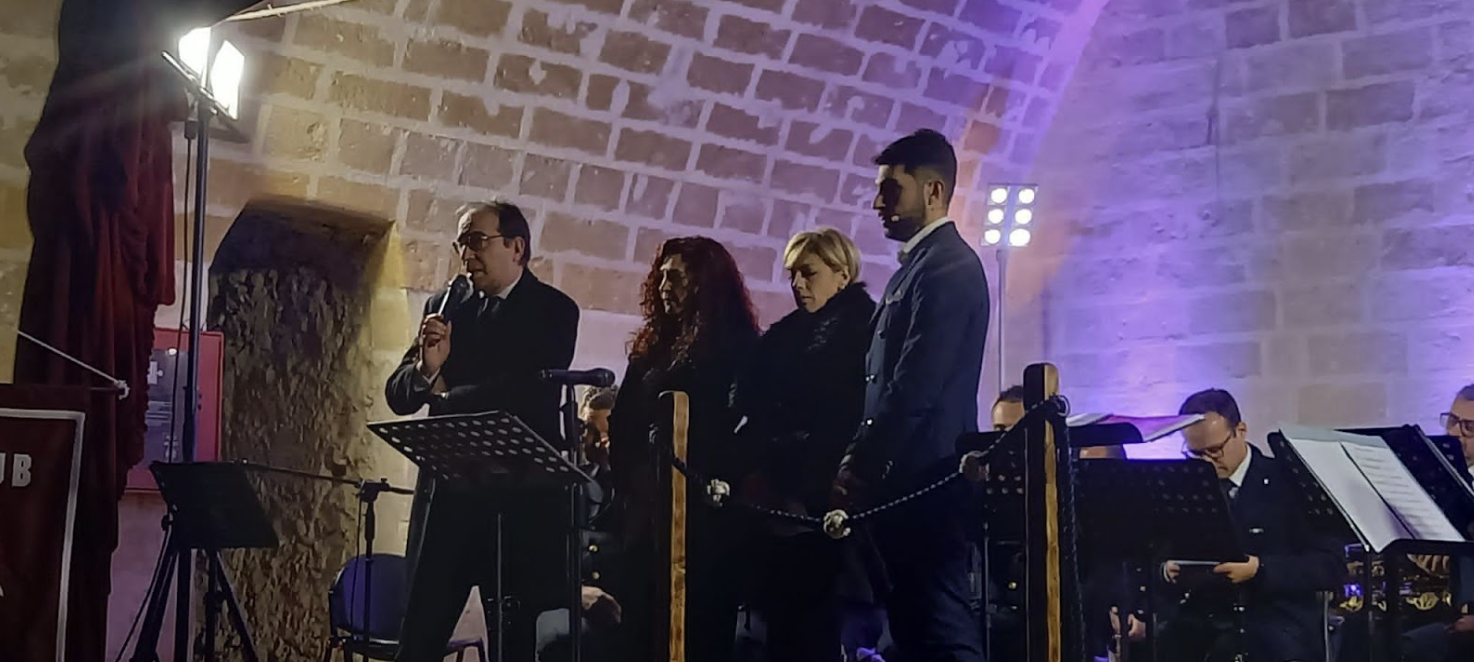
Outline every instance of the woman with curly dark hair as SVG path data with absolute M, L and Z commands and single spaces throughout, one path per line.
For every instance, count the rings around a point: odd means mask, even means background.
M 690 410 L 687 461 L 691 468 L 711 478 L 734 481 L 743 463 L 733 435 L 737 420 L 729 404 L 735 373 L 759 335 L 755 313 L 735 260 L 720 243 L 702 236 L 670 239 L 662 245 L 640 292 L 643 324 L 631 340 L 629 361 L 610 423 L 610 450 L 616 490 L 624 496 L 624 541 L 635 567 L 628 569 L 626 581 L 613 591 L 623 606 L 625 645 L 621 660 L 648 662 L 660 658 L 668 636 L 669 556 L 662 542 L 669 539 L 670 467 L 665 455 L 657 455 L 649 442 L 652 428 L 668 425 L 657 399 L 663 391 L 687 392 Z M 706 504 L 704 487 L 688 481 L 685 630 L 686 659 L 695 662 L 727 662 L 732 655 L 738 603 L 738 535 L 732 513 Z

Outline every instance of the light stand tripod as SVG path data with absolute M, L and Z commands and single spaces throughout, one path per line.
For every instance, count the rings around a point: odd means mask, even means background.
M 245 138 L 232 122 L 226 108 L 206 90 L 206 82 L 194 74 L 171 53 L 165 51 L 161 56 L 180 76 L 193 106 L 193 115 L 185 124 L 186 139 L 197 141 L 196 159 L 193 165 L 195 186 L 191 224 L 193 234 L 190 255 L 190 278 L 186 302 L 190 333 L 187 354 L 184 418 L 178 460 L 189 463 L 194 460 L 198 435 L 199 382 L 199 353 L 203 324 L 200 314 L 203 293 L 204 229 L 208 196 L 207 179 L 212 124 L 218 119 L 231 139 L 244 142 Z M 187 550 L 165 551 L 166 555 L 173 554 L 177 562 L 174 661 L 188 662 L 191 615 L 191 589 L 193 559 Z M 149 613 L 155 612 L 154 600 L 161 603 L 156 610 L 162 610 L 166 597 L 150 592 Z M 176 520 L 166 516 L 164 523 L 166 541 L 172 537 L 169 530 Z M 135 661 L 142 650 L 141 644 L 135 653 Z M 164 563 L 161 568 L 172 564 Z
M 241 466 L 224 463 L 154 463 L 150 467 L 168 508 L 164 524 L 165 532 L 164 551 L 145 602 L 145 617 L 131 662 L 159 662 L 157 648 L 172 575 L 177 567 L 184 568 L 195 550 L 205 553 L 207 566 L 205 604 L 205 627 L 201 648 L 202 657 L 208 662 L 216 660 L 215 633 L 222 606 L 227 608 L 231 624 L 241 641 L 243 656 L 247 662 L 259 662 L 246 621 L 220 556 L 221 549 L 274 548 L 279 541 Z M 189 628 L 186 621 L 176 623 L 175 659 L 187 659 Z M 184 573 L 177 580 L 186 585 L 192 577 Z

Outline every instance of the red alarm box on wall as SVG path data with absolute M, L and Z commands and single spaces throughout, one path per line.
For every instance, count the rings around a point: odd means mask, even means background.
M 179 461 L 183 460 L 181 443 L 184 421 L 184 398 L 187 384 L 190 335 L 188 331 L 175 328 L 155 328 L 153 348 L 148 373 L 147 387 L 148 405 L 146 416 L 147 427 L 143 460 L 129 471 L 127 485 L 128 491 L 156 491 L 157 487 L 147 465 L 155 461 Z M 218 459 L 221 424 L 223 349 L 223 335 L 218 332 L 202 332 L 199 365 L 198 439 L 195 454 L 195 461 L 212 461 Z

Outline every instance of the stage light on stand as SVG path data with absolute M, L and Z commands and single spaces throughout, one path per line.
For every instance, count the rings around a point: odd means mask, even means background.
M 205 228 L 211 137 L 217 133 L 230 142 L 249 143 L 249 139 L 235 124 L 240 104 L 240 87 L 246 68 L 245 55 L 209 27 L 189 31 L 178 41 L 177 52 L 161 51 L 160 56 L 179 74 L 193 109 L 183 128 L 186 140 L 192 142 L 193 162 L 183 180 L 194 182 L 187 269 L 189 274 L 185 305 L 189 329 L 189 348 L 201 347 L 204 285 Z M 157 649 L 171 582 L 175 593 L 173 603 L 179 614 L 175 620 L 175 660 L 184 660 L 191 646 L 190 606 L 194 576 L 193 550 L 184 549 L 172 535 L 174 521 L 165 519 L 165 537 L 171 547 L 165 551 L 174 561 L 161 567 L 145 601 L 146 618 L 135 644 L 133 660 L 158 660 Z M 172 462 L 194 462 L 198 438 L 198 407 L 187 406 L 183 408 L 183 427 L 178 454 L 166 458 Z M 186 378 L 181 402 L 199 402 L 200 352 L 187 351 Z M 205 622 L 211 634 L 218 604 L 212 598 L 206 602 Z M 204 659 L 214 659 L 214 637 L 204 639 Z M 213 596 L 215 576 L 212 572 L 206 595 Z M 173 564 L 173 572 L 163 569 Z
M 1005 309 L 1008 256 L 1013 249 L 1026 247 L 1032 242 L 1033 233 L 1030 228 L 1036 219 L 1034 210 L 1039 188 L 1032 184 L 993 184 L 988 187 L 986 218 L 987 222 L 983 236 L 984 246 L 995 247 L 998 252 L 997 331 L 997 351 L 998 386 L 1000 394 L 1008 385 L 1006 377 L 1004 341 L 1006 325 Z
M 219 103 L 227 116 L 233 119 L 239 119 L 239 101 L 240 85 L 244 74 L 245 60 L 244 56 L 230 41 L 223 41 L 210 71 L 210 91 Z
M 228 40 L 216 39 L 216 33 L 209 27 L 193 29 L 183 36 L 178 43 L 176 67 L 195 84 L 207 92 L 207 97 L 214 102 L 218 114 L 233 120 L 239 118 L 240 87 L 245 71 L 245 55 Z
M 193 29 L 179 40 L 178 53 L 180 59 L 187 69 L 202 81 L 209 66 L 212 37 L 212 30 L 208 27 Z

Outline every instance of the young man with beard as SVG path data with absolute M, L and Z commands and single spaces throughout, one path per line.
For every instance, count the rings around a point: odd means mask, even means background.
M 857 434 L 832 484 L 834 503 L 850 511 L 900 496 L 958 468 L 955 439 L 978 429 L 977 393 L 989 318 L 988 285 L 979 259 L 946 214 L 955 188 L 957 164 L 953 147 L 936 131 L 922 129 L 889 145 L 875 160 L 878 170 L 873 206 L 888 238 L 901 243 L 900 268 L 885 285 L 866 359 L 864 413 Z M 869 524 L 891 584 L 886 604 L 891 633 L 902 661 L 982 662 L 981 636 L 969 608 L 969 550 L 965 524 L 967 485 L 958 482 L 879 515 Z
M 500 410 L 515 415 L 545 440 L 560 446 L 558 386 L 540 380 L 540 370 L 568 368 L 574 355 L 579 315 L 578 306 L 562 292 L 542 282 L 526 267 L 532 252 L 529 226 L 520 209 L 509 202 L 466 205 L 459 213 L 459 232 L 454 245 L 472 287 L 468 294 L 457 296 L 449 288 L 428 300 L 418 338 L 386 385 L 386 398 L 393 412 L 408 416 L 428 405 L 431 415 L 462 414 Z M 494 600 L 495 514 L 516 499 L 516 507 L 505 508 L 504 535 L 518 544 L 506 547 L 507 593 L 518 597 L 524 608 L 511 616 L 518 624 L 508 628 L 511 651 L 531 656 L 537 605 L 557 606 L 563 593 L 556 587 L 517 582 L 518 578 L 545 578 L 554 571 L 561 578 L 561 567 L 530 571 L 539 558 L 562 559 L 564 534 L 554 523 L 566 522 L 566 493 L 552 490 L 545 494 L 504 493 L 497 489 L 440 484 L 422 474 L 418 481 L 407 549 L 411 570 L 411 584 L 398 659 L 402 662 L 440 660 L 472 585 L 479 585 L 485 601 Z

